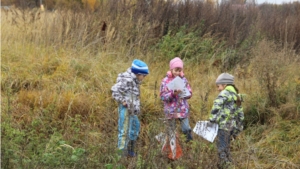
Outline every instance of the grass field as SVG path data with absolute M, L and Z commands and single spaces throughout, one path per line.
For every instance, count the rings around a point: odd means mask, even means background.
M 264 168 L 279 169 L 283 168 L 294 169 L 300 168 L 300 70 L 299 41 L 300 20 L 300 3 L 272 6 L 263 6 L 243 11 L 235 11 L 226 6 L 216 8 L 206 3 L 192 4 L 174 6 L 156 1 L 150 7 L 138 3 L 133 7 L 120 3 L 114 6 L 110 4 L 93 13 L 86 11 L 59 10 L 42 12 L 37 9 L 25 10 L 12 8 L 8 11 L 1 10 L 1 168 L 152 168 L 201 169 L 216 168 L 217 154 L 216 146 L 195 135 L 193 143 L 189 145 L 182 143 L 184 156 L 176 161 L 169 161 L 161 154 L 159 145 L 154 136 L 165 129 L 160 119 L 164 117 L 159 95 L 160 82 L 167 72 L 170 59 L 179 55 L 184 61 L 184 72 L 192 87 L 193 95 L 189 102 L 191 106 L 191 127 L 195 126 L 197 121 L 207 119 L 214 99 L 218 93 L 214 83 L 217 76 L 224 71 L 234 74 L 236 85 L 245 97 L 244 108 L 245 118 L 245 129 L 231 147 L 235 165 L 231 168 L 241 169 Z M 117 157 L 117 122 L 118 118 L 117 103 L 112 99 L 110 88 L 116 81 L 117 75 L 127 69 L 135 58 L 143 60 L 149 65 L 150 73 L 141 86 L 141 131 L 138 141 L 138 157 L 129 160 Z M 188 151 L 187 146 L 193 147 Z

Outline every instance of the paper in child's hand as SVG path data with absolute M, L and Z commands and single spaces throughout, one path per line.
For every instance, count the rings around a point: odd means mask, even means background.
M 183 80 L 178 76 L 177 77 L 172 80 L 172 81 L 167 84 L 168 89 L 171 90 L 180 90 L 182 91 L 185 85 Z
M 179 95 L 180 98 L 183 98 L 191 96 L 191 94 L 189 90 L 185 87 L 181 93 Z
M 218 131 L 218 124 L 209 122 L 210 121 L 198 121 L 196 124 L 196 125 L 193 130 L 193 132 L 205 139 L 209 141 L 209 142 L 213 142 L 217 135 Z
M 181 90 L 181 93 L 179 95 L 180 98 L 189 97 L 191 94 L 188 89 L 187 89 L 185 84 L 183 80 L 178 75 L 177 77 L 172 80 L 172 81 L 167 84 L 168 89 L 171 90 Z

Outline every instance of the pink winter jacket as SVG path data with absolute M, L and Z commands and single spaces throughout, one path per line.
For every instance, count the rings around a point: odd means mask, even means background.
M 192 95 L 191 96 L 187 98 L 181 98 L 177 95 L 178 96 L 174 95 L 174 91 L 167 88 L 167 84 L 173 80 L 175 78 L 167 74 L 167 76 L 162 80 L 160 90 L 160 97 L 161 99 L 164 103 L 164 111 L 167 119 L 176 118 L 185 118 L 189 116 L 189 105 L 187 101 L 187 99 L 190 99 Z M 184 77 L 180 77 L 184 80 L 184 82 L 187 88 L 190 92 L 192 94 L 192 91 L 190 86 L 186 78 L 183 76 Z

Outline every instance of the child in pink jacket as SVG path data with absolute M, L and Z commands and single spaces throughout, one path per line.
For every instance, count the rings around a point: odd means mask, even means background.
M 167 129 L 168 133 L 175 133 L 176 127 L 176 119 L 180 120 L 181 125 L 181 129 L 184 134 L 185 134 L 186 138 L 186 142 L 188 142 L 193 139 L 192 136 L 191 132 L 191 128 L 189 124 L 189 105 L 187 101 L 187 100 L 191 98 L 192 94 L 192 91 L 187 79 L 184 77 L 183 68 L 183 62 L 180 58 L 176 57 L 170 61 L 170 69 L 167 73 L 166 77 L 162 80 L 160 90 L 160 97 L 161 99 L 164 103 L 164 110 L 165 116 L 168 121 Z M 167 87 L 167 84 L 171 82 L 175 77 L 179 76 L 184 82 L 186 88 L 188 89 L 191 94 L 190 96 L 182 98 L 181 98 L 179 94 L 183 92 L 179 90 L 172 90 Z

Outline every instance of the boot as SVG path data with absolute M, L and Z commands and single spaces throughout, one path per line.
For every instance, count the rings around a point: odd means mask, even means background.
M 130 140 L 127 147 L 128 151 L 127 157 L 128 156 L 129 157 L 135 157 L 136 155 L 136 153 L 134 151 L 135 144 L 135 140 Z
M 189 130 L 183 133 L 186 135 L 186 143 L 187 143 L 192 140 L 193 140 L 193 139 L 192 135 L 191 130 Z
M 230 160 L 227 158 L 227 155 L 225 151 L 219 153 L 219 157 L 218 168 L 221 169 L 227 169 L 231 164 Z

